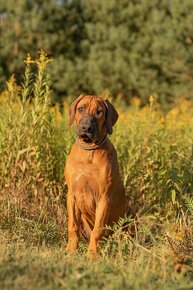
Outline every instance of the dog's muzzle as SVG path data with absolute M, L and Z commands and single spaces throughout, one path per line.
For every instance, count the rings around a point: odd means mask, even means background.
M 82 118 L 81 119 L 78 126 L 77 131 L 77 136 L 82 139 L 84 141 L 89 143 L 95 141 L 98 137 L 99 134 L 98 129 L 98 124 L 97 119 L 93 116 L 86 116 Z

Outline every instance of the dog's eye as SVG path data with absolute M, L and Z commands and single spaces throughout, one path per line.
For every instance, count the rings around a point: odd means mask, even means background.
M 77 109 L 79 113 L 82 113 L 84 111 L 84 107 L 80 107 Z
M 103 114 L 103 110 L 99 109 L 97 111 L 97 115 L 102 115 Z

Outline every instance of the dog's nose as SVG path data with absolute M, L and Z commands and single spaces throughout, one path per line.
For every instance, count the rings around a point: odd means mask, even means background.
M 87 117 L 87 118 L 82 119 L 79 125 L 82 131 L 82 132 L 87 133 L 92 133 L 96 130 L 97 122 L 95 119 L 96 118 L 91 117 Z
M 82 126 L 82 130 L 85 132 L 91 133 L 92 131 L 92 129 L 91 124 L 83 124 Z

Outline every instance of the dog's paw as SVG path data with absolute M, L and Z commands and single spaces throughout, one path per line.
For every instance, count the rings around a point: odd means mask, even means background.
M 65 249 L 67 253 L 72 254 L 73 254 L 77 251 L 77 247 L 74 246 L 70 243 L 68 244 L 67 245 L 66 249 Z
M 89 248 L 87 252 L 87 255 L 89 259 L 93 260 L 97 260 L 99 257 L 97 251 Z

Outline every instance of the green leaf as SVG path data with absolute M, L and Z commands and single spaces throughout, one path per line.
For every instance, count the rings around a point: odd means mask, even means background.
M 173 190 L 171 192 L 172 203 L 175 204 L 176 202 L 176 192 L 177 191 Z

